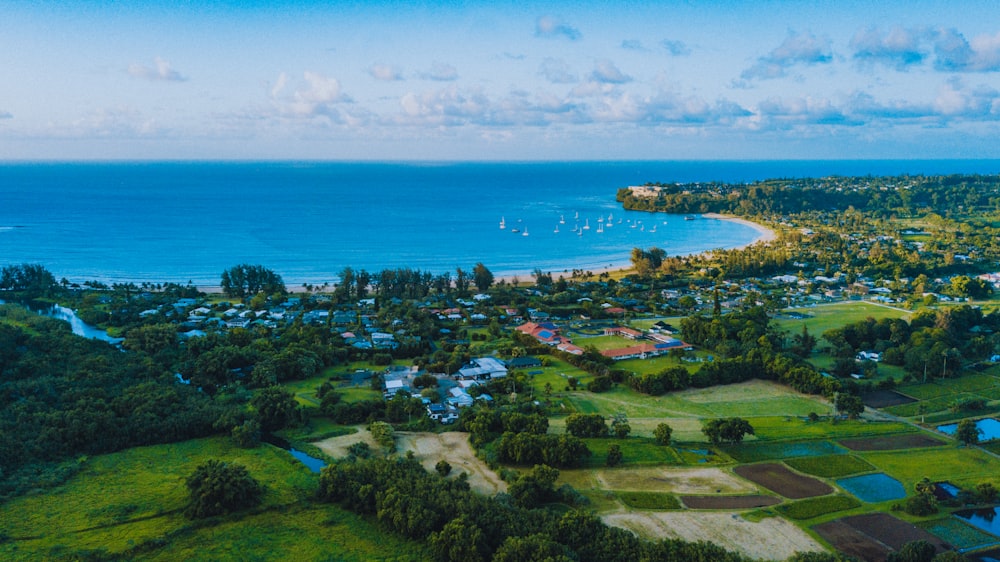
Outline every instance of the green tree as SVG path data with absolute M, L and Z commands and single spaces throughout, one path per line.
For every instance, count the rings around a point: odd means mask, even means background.
M 968 446 L 977 444 L 979 441 L 979 436 L 983 431 L 977 426 L 976 422 L 970 419 L 964 419 L 959 422 L 954 436 L 962 443 Z
M 607 435 L 608 429 L 604 417 L 599 414 L 578 414 L 570 414 L 566 419 L 565 427 L 567 432 L 576 437 L 603 437 Z
M 259 504 L 263 494 L 263 490 L 257 481 L 251 477 L 244 466 L 219 460 L 209 460 L 198 466 L 193 474 L 186 479 L 186 485 L 189 491 L 190 502 L 185 511 L 186 516 L 193 519 L 220 515 L 252 507 Z
M 836 408 L 839 413 L 846 414 L 850 419 L 855 419 L 860 416 L 860 414 L 864 412 L 864 404 L 860 397 L 854 395 L 842 394 L 838 396 L 836 403 Z
M 25 263 L 25 264 L 5 266 L 0 272 L 0 290 L 5 291 L 21 292 L 28 297 L 35 297 L 48 296 L 59 287 L 54 276 L 42 265 Z
M 480 293 L 487 291 L 494 282 L 494 276 L 492 273 L 483 263 L 479 262 L 474 267 L 472 272 L 474 283 Z
M 717 446 L 723 443 L 740 444 L 746 435 L 754 435 L 754 430 L 751 424 L 747 421 L 738 417 L 732 418 L 723 418 L 708 420 L 703 426 L 702 431 L 712 444 Z
M 533 466 L 531 471 L 521 475 L 516 481 L 509 486 L 509 493 L 519 507 L 532 508 L 552 500 L 554 496 L 554 484 L 559 475 L 559 470 L 543 464 Z
M 665 423 L 659 423 L 654 430 L 653 435 L 655 439 L 660 445 L 667 446 L 671 445 L 672 431 L 672 427 Z
M 436 472 L 443 477 L 449 475 L 453 467 L 447 461 L 442 459 L 436 463 L 435 468 Z
M 369 424 L 368 428 L 374 440 L 385 449 L 390 452 L 395 450 L 395 436 L 393 427 L 388 423 L 380 421 L 374 421 Z
M 607 467 L 613 467 L 618 465 L 622 462 L 623 456 L 620 445 L 616 444 L 609 445 L 606 461 Z
M 537 533 L 532 535 L 522 536 L 508 536 L 496 551 L 492 559 L 495 562 L 571 562 L 577 558 L 571 556 L 567 547 L 551 539 L 549 535 L 542 533 Z
M 261 430 L 267 432 L 279 430 L 287 426 L 297 424 L 300 419 L 298 404 L 293 394 L 282 387 L 275 385 L 263 389 L 257 392 L 250 401 L 251 406 L 257 417 Z
M 907 542 L 898 551 L 890 553 L 885 562 L 931 562 L 935 555 L 936 549 L 933 545 L 924 540 Z
M 611 425 L 611 432 L 616 438 L 621 439 L 627 438 L 631 431 L 631 427 L 628 421 L 626 414 L 623 412 L 619 412 L 614 415 Z
M 287 290 L 280 275 L 261 265 L 239 264 L 224 271 L 221 276 L 220 287 L 227 296 L 235 298 L 242 298 L 260 293 L 271 295 L 277 294 L 282 295 L 286 294 Z
M 488 560 L 488 549 L 485 536 L 482 530 L 464 514 L 462 514 L 448 522 L 439 532 L 432 533 L 428 539 L 428 544 L 437 556 L 438 560 L 450 562 L 476 562 Z

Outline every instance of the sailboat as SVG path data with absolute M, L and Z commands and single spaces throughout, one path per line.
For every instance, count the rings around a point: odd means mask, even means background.
M 589 223 L 589 219 L 586 219 L 585 224 L 582 228 L 585 230 L 589 230 L 590 228 Z
M 506 228 L 505 224 L 505 220 L 504 217 L 502 217 L 499 224 L 499 227 L 501 230 Z
M 527 236 L 529 235 L 527 227 L 525 227 L 524 232 L 523 231 L 522 236 Z
M 656 225 L 654 225 L 649 232 L 651 233 L 655 233 L 657 228 Z
M 559 233 L 559 227 L 557 224 L 554 230 L 554 233 Z
M 563 215 L 560 216 L 559 224 L 565 224 L 565 220 Z
M 603 223 L 599 223 L 598 227 L 597 228 L 597 233 L 603 233 L 604 231 L 604 227 Z

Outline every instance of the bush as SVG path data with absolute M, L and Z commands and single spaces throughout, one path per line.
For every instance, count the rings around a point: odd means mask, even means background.
M 612 467 L 619 465 L 622 461 L 623 455 L 620 446 L 617 444 L 613 444 L 609 446 L 606 461 L 607 466 Z
M 903 505 L 903 510 L 907 513 L 911 515 L 923 517 L 936 513 L 938 509 L 933 495 L 929 493 L 920 493 L 907 499 Z
M 654 430 L 653 435 L 657 443 L 664 446 L 668 446 L 671 444 L 672 432 L 672 427 L 665 423 L 659 423 Z
M 443 477 L 448 475 L 452 471 L 452 466 L 445 460 L 440 460 L 435 466 L 435 470 Z
M 255 506 L 260 503 L 263 491 L 258 482 L 251 477 L 243 465 L 216 460 L 210 460 L 197 467 L 195 471 L 185 482 L 190 494 L 190 503 L 185 510 L 185 515 L 190 518 L 202 518 L 225 514 Z

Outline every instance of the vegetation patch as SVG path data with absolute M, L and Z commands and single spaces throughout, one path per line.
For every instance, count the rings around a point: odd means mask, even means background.
M 797 471 L 825 478 L 836 478 L 875 470 L 874 466 L 860 458 L 850 455 L 828 455 L 824 456 L 805 457 L 786 460 L 786 464 Z
M 583 440 L 594 456 L 584 459 L 582 466 L 589 467 L 599 467 L 605 465 L 609 447 L 616 444 L 620 447 L 623 465 L 679 465 L 684 464 L 678 452 L 674 448 L 661 446 L 651 440 L 635 438 L 627 439 L 597 438 L 589 438 Z
M 909 489 L 925 477 L 933 481 L 949 481 L 960 487 L 971 488 L 980 482 L 994 479 L 1000 471 L 1000 460 L 975 448 L 940 447 L 921 450 L 918 457 L 908 451 L 890 451 L 866 453 L 864 458 L 879 468 L 901 481 Z
M 691 509 L 748 509 L 772 506 L 781 503 L 781 499 L 773 496 L 761 495 L 728 496 L 714 495 L 703 495 L 701 496 L 682 496 L 681 500 L 685 506 Z
M 796 474 L 783 465 L 775 463 L 762 463 L 764 464 L 744 465 L 734 468 L 735 473 L 789 499 L 799 499 L 829 494 L 834 491 L 832 487 L 825 483 L 812 477 Z
M 651 492 L 638 492 L 622 491 L 616 493 L 617 497 L 628 507 L 633 509 L 652 510 L 675 510 L 681 508 L 681 504 L 675 496 L 670 494 Z
M 863 394 L 862 399 L 865 405 L 872 408 L 880 409 L 892 406 L 896 406 L 916 402 L 916 399 L 904 395 L 898 392 L 890 390 L 879 390 Z
M 997 537 L 981 530 L 954 517 L 945 517 L 936 520 L 926 521 L 916 523 L 917 526 L 931 533 L 960 550 L 968 550 L 981 548 L 995 544 L 1000 541 Z
M 882 451 L 917 448 L 934 447 L 946 444 L 946 442 L 923 433 L 913 433 L 901 435 L 893 435 L 860 439 L 842 439 L 838 443 L 853 451 Z
M 777 508 L 780 513 L 792 519 L 801 520 L 811 519 L 826 514 L 858 507 L 862 505 L 857 499 L 842 495 L 833 495 L 802 500 L 782 505 Z
M 843 449 L 834 443 L 827 441 L 810 441 L 806 442 L 768 443 L 748 443 L 740 446 L 726 447 L 725 452 L 740 462 L 746 463 L 800 457 L 831 455 L 842 453 Z
M 810 421 L 807 417 L 771 416 L 752 418 L 752 423 L 757 441 L 811 440 L 856 438 L 889 434 L 910 433 L 918 431 L 909 425 L 901 422 L 876 422 L 864 420 L 838 420 L 834 423 L 830 421 Z
M 874 503 L 905 498 L 906 492 L 902 484 L 897 480 L 881 473 L 844 478 L 837 480 L 837 484 L 863 501 L 870 503 Z

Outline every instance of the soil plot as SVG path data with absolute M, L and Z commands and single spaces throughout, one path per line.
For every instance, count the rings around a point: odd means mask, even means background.
M 880 390 L 864 394 L 861 398 L 865 406 L 878 409 L 893 406 L 912 403 L 917 401 L 915 399 L 892 390 Z
M 952 548 L 948 544 L 924 530 L 885 513 L 874 513 L 847 517 L 812 527 L 816 532 L 840 551 L 864 560 L 879 561 L 885 560 L 890 551 L 899 549 L 909 541 L 924 540 L 935 546 L 938 553 Z
M 685 496 L 681 497 L 682 504 L 691 509 L 748 509 L 775 505 L 781 502 L 781 499 L 771 496 L 757 495 L 743 496 Z
M 922 433 L 910 433 L 912 434 L 892 435 L 879 437 L 841 440 L 840 444 L 849 449 L 856 451 L 877 451 L 932 447 L 944 445 L 946 443 Z
M 734 469 L 735 473 L 764 487 L 784 497 L 792 499 L 801 499 L 829 494 L 834 491 L 832 487 L 817 479 L 795 473 L 783 465 L 775 463 L 763 463 L 761 464 L 739 466 Z

